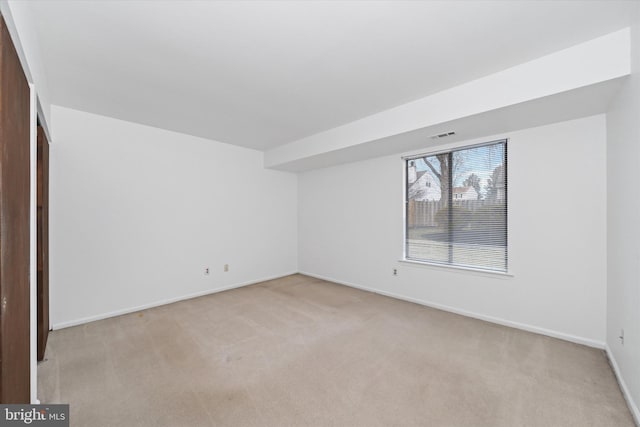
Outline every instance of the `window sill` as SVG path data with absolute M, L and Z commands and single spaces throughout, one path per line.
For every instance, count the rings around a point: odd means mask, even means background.
M 444 269 L 463 274 L 474 274 L 483 276 L 507 279 L 515 277 L 511 272 L 501 272 L 481 269 L 475 268 L 451 265 L 440 264 L 413 260 L 401 259 L 397 261 L 411 267 L 433 269 Z

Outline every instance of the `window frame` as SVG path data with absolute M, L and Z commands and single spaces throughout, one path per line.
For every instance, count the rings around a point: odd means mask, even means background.
M 402 258 L 400 261 L 405 263 L 429 267 L 437 267 L 458 270 L 492 274 L 504 276 L 512 276 L 510 264 L 509 226 L 510 206 L 509 202 L 508 169 L 508 152 L 509 138 L 502 138 L 473 144 L 459 144 L 447 146 L 449 148 L 430 151 L 409 154 L 401 157 L 403 170 L 402 176 L 403 178 L 403 243 Z M 505 205 L 505 270 L 498 270 L 461 264 L 455 264 L 451 262 L 443 262 L 424 260 L 408 257 L 408 226 L 407 222 L 408 218 L 409 200 L 408 168 L 409 161 L 420 159 L 420 158 L 452 153 L 460 151 L 498 144 L 503 144 L 504 148 L 503 165 L 504 169 Z M 451 203 L 454 199 L 452 182 L 450 182 Z

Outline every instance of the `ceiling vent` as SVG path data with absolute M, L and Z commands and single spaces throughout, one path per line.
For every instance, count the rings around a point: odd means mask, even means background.
M 433 135 L 429 138 L 433 139 L 437 139 L 447 137 L 454 135 L 455 135 L 455 133 L 454 131 L 451 131 L 443 133 L 434 135 Z

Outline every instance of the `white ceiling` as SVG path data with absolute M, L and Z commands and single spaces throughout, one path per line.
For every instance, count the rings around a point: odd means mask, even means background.
M 38 33 L 52 103 L 238 145 L 264 150 L 326 130 L 628 26 L 632 1 L 480 1 L 370 2 L 332 1 L 312 2 L 114 1 L 36 1 L 28 2 Z

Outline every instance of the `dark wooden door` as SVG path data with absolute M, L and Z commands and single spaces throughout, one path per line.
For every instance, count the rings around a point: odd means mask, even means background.
M 48 224 L 49 210 L 49 144 L 43 128 L 38 125 L 37 136 L 37 357 L 39 361 L 44 359 L 49 330 L 49 228 Z
M 30 90 L 4 20 L 0 17 L 0 403 L 30 403 L 30 286 L 29 282 L 30 254 Z

